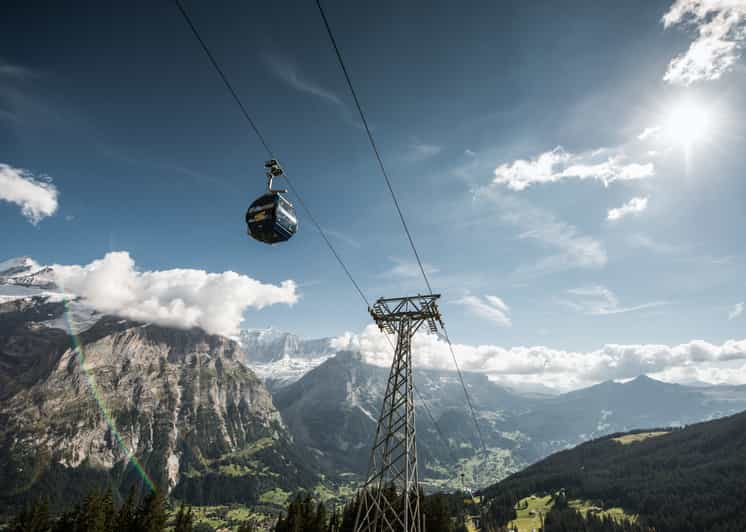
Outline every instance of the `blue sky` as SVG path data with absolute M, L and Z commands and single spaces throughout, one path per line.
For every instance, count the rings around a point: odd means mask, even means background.
M 385 2 L 366 5 L 328 0 L 326 8 L 419 250 L 430 270 L 452 336 L 456 342 L 505 346 L 546 345 L 556 349 L 586 351 L 608 344 L 677 344 L 700 338 L 714 344 L 744 337 L 738 305 L 746 299 L 744 226 L 746 113 L 746 74 L 737 36 L 746 8 L 734 1 L 735 26 L 725 25 L 718 10 L 700 12 L 690 1 L 598 2 L 405 3 Z M 247 239 L 242 216 L 248 204 L 263 191 L 262 165 L 266 156 L 171 3 L 133 2 L 125 5 L 5 6 L 0 24 L 0 164 L 51 179 L 59 194 L 56 212 L 32 225 L 16 203 L 0 200 L 1 256 L 30 255 L 41 263 L 86 264 L 116 250 L 128 251 L 140 270 L 197 269 L 213 272 L 236 271 L 269 284 L 294 279 L 301 299 L 292 308 L 282 304 L 247 312 L 245 327 L 272 326 L 311 337 L 361 330 L 371 320 L 309 220 L 300 212 L 301 231 L 286 245 L 268 247 Z M 187 8 L 286 169 L 370 298 L 425 290 L 313 2 L 279 2 L 268 4 L 186 2 Z M 712 37 L 727 45 L 706 56 Z

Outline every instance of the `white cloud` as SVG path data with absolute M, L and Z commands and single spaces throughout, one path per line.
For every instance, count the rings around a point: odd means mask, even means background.
M 513 195 L 503 194 L 493 186 L 479 188 L 475 195 L 491 200 L 497 207 L 497 214 L 503 222 L 516 226 L 522 231 L 517 238 L 538 241 L 542 246 L 558 251 L 522 269 L 527 273 L 548 273 L 575 268 L 594 269 L 604 267 L 607 262 L 607 254 L 602 243 L 590 236 L 581 234 L 575 226 L 558 219 L 550 212 L 532 205 Z
M 627 242 L 631 247 L 644 249 L 656 252 L 662 254 L 676 254 L 685 251 L 682 247 L 663 242 L 658 241 L 647 235 L 638 233 L 627 236 Z
M 530 160 L 519 159 L 512 162 L 499 165 L 495 170 L 493 184 L 506 186 L 514 191 L 521 191 L 535 184 L 551 183 L 569 179 L 585 180 L 589 179 L 601 181 L 606 185 L 618 180 L 634 180 L 647 178 L 654 175 L 654 163 L 645 163 L 625 162 L 625 156 L 621 150 L 602 158 L 609 150 L 603 149 L 584 154 L 573 154 L 558 146 L 552 150 L 543 153 Z
M 483 373 L 506 382 L 539 383 L 566 390 L 610 379 L 628 379 L 643 374 L 657 374 L 687 369 L 690 374 L 697 374 L 704 380 L 717 374 L 725 365 L 746 360 L 746 340 L 728 340 L 718 346 L 698 339 L 687 343 L 671 346 L 654 344 L 606 345 L 599 349 L 587 352 L 565 351 L 542 346 L 504 348 L 499 346 L 454 344 L 454 351 L 463 370 Z M 392 357 L 391 347 L 377 327 L 370 325 L 359 336 L 349 333 L 333 341 L 336 348 L 360 351 L 368 362 L 383 366 L 389 365 Z M 452 370 L 453 364 L 447 343 L 434 335 L 417 334 L 413 342 L 413 354 L 416 366 Z M 728 376 L 728 383 L 746 383 L 746 363 L 740 370 L 732 368 Z
M 492 295 L 486 295 L 482 298 L 476 296 L 468 295 L 453 302 L 464 306 L 468 311 L 477 316 L 486 320 L 491 321 L 500 326 L 505 327 L 511 326 L 510 309 L 499 297 Z
M 357 117 L 337 94 L 330 90 L 325 88 L 318 83 L 307 78 L 302 75 L 299 68 L 294 64 L 276 56 L 267 54 L 263 56 L 266 63 L 274 73 L 277 76 L 291 87 L 298 91 L 311 95 L 338 108 L 342 115 L 345 121 L 357 127 L 358 125 Z
M 470 149 L 466 149 L 464 153 L 466 156 L 474 158 L 477 154 L 474 151 Z
M 728 320 L 732 320 L 737 318 L 741 316 L 743 314 L 744 308 L 744 302 L 738 302 L 740 303 L 736 303 L 729 313 L 728 316 Z
M 702 80 L 716 80 L 731 69 L 740 57 L 746 35 L 746 0 L 677 0 L 661 18 L 665 28 L 683 24 L 691 24 L 697 28 L 698 35 L 685 53 L 674 58 L 669 64 L 663 79 L 670 83 L 686 85 Z
M 412 162 L 419 162 L 433 157 L 442 151 L 442 147 L 437 145 L 416 142 L 410 145 L 406 158 L 407 159 Z
M 52 183 L 35 178 L 30 172 L 12 167 L 6 164 L 0 163 L 0 199 L 20 206 L 22 214 L 34 225 L 44 218 L 52 215 L 58 210 L 58 191 Z
M 250 308 L 257 309 L 280 303 L 291 305 L 299 299 L 294 281 L 285 281 L 278 285 L 266 284 L 236 272 L 210 273 L 202 270 L 188 269 L 177 269 L 141 272 L 136 269 L 134 261 L 127 252 L 113 252 L 85 266 L 74 265 L 70 266 L 58 265 L 53 266 L 56 281 L 68 292 L 82 297 L 99 312 L 117 315 L 134 320 L 184 328 L 199 327 L 213 334 L 236 335 L 245 310 Z
M 323 229 L 327 236 L 331 236 L 350 246 L 358 249 L 361 248 L 361 243 L 348 235 L 346 233 L 326 228 Z
M 651 377 L 668 382 L 672 382 L 684 384 L 695 384 L 700 385 L 703 383 L 733 385 L 743 385 L 746 374 L 746 364 L 726 363 L 725 364 L 703 365 L 689 365 L 672 367 L 658 372 L 654 372 L 650 374 Z
M 18 80 L 23 80 L 35 77 L 36 74 L 31 70 L 27 68 L 5 62 L 0 59 L 0 76 Z
M 666 305 L 668 302 L 660 301 L 655 301 L 627 307 L 621 306 L 618 298 L 612 291 L 605 287 L 600 285 L 596 285 L 566 290 L 564 296 L 559 302 L 575 310 L 591 315 L 610 315 L 636 311 Z
M 315 96 L 335 105 L 344 106 L 344 102 L 333 92 L 322 87 L 318 84 L 303 77 L 300 73 L 296 65 L 273 56 L 265 56 L 266 61 L 276 75 L 286 82 L 292 87 L 299 91 Z
M 406 280 L 420 277 L 422 275 L 418 262 L 406 260 L 398 257 L 389 257 L 389 259 L 394 265 L 389 269 L 379 274 L 379 277 L 395 279 Z M 427 275 L 436 273 L 440 270 L 429 264 L 423 262 L 423 267 Z
M 543 153 L 531 160 L 520 159 L 508 164 L 502 164 L 496 168 L 494 172 L 495 176 L 494 183 L 506 185 L 513 190 L 522 190 L 535 183 L 552 182 L 560 179 L 555 170 L 556 166 L 568 162 L 571 156 L 559 146 L 553 150 Z
M 617 221 L 629 215 L 634 215 L 643 212 L 648 206 L 648 197 L 635 197 L 630 200 L 618 208 L 613 208 L 608 211 L 607 218 L 610 221 Z
M 662 128 L 659 126 L 646 127 L 640 134 L 639 134 L 637 138 L 642 141 L 654 136 L 658 134 Z

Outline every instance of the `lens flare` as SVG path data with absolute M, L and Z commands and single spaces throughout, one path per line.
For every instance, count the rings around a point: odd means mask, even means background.
M 92 395 L 104 419 L 126 457 L 128 462 L 132 465 L 143 481 L 151 491 L 156 491 L 155 484 L 145 470 L 141 463 L 127 445 L 118 430 L 115 421 L 107 407 L 103 397 L 99 391 L 96 381 L 95 375 L 86 366 L 86 360 L 82 343 L 77 332 L 73 319 L 69 297 L 65 294 L 63 289 L 63 300 L 65 321 L 68 329 L 68 333 L 72 341 L 78 363 L 81 370 L 87 382 Z

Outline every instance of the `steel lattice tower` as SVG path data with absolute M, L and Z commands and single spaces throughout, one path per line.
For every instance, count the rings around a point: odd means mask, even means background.
M 416 445 L 414 390 L 411 347 L 412 337 L 425 322 L 430 332 L 435 333 L 442 324 L 436 301 L 440 296 L 436 294 L 388 299 L 380 299 L 368 310 L 383 333 L 395 334 L 397 339 L 395 351 L 373 444 L 367 478 L 362 491 L 354 532 L 424 532 L 424 524 L 421 514 Z M 387 492 L 392 485 L 396 488 L 397 496 L 394 501 Z

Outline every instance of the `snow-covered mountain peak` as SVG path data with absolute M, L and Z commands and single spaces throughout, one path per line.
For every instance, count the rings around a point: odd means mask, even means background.
M 4 261 L 0 261 L 0 277 L 11 277 L 20 274 L 26 273 L 39 268 L 39 265 L 29 257 L 22 257 L 12 258 Z
M 8 281 L 7 280 L 23 278 L 32 275 L 36 274 L 43 270 L 48 270 L 48 268 L 40 265 L 35 261 L 32 258 L 24 256 L 10 259 L 0 262 L 0 280 Z
M 335 350 L 332 346 L 332 338 L 326 338 L 306 340 L 292 333 L 280 331 L 272 327 L 267 329 L 252 329 L 242 330 L 239 336 L 239 341 L 247 352 L 247 361 L 263 363 L 295 358 L 312 359 L 321 356 L 334 354 Z
M 41 289 L 50 290 L 57 289 L 54 279 L 53 270 L 51 267 L 41 265 L 29 257 L 19 257 L 0 262 L 0 285 L 8 285 L 28 287 L 33 287 Z
M 51 298 L 57 300 L 61 300 L 61 295 L 54 281 L 52 268 L 41 265 L 29 257 L 19 257 L 10 259 L 0 262 L 0 302 L 6 302 L 37 297 Z
M 29 257 L 19 257 L 0 262 L 0 304 L 13 303 L 10 309 L 17 311 L 24 309 L 35 318 L 29 320 L 51 328 L 66 329 L 72 326 L 78 334 L 94 325 L 102 315 L 80 298 L 69 298 L 55 282 L 54 269 L 50 266 L 41 265 Z M 34 308 L 45 308 L 44 312 L 33 312 Z M 62 302 L 67 299 L 67 305 L 63 307 Z M 67 310 L 67 319 L 63 314 Z
M 310 339 L 304 339 L 292 333 L 286 332 L 273 328 L 266 329 L 252 329 L 242 330 L 239 337 L 239 341 L 246 354 L 245 362 L 250 367 L 266 382 L 275 386 L 282 386 L 296 381 L 306 373 L 336 354 L 336 350 L 332 345 L 332 338 Z
M 245 329 L 241 331 L 242 336 L 250 337 L 254 337 L 264 342 L 269 342 L 279 340 L 285 338 L 292 333 L 285 332 L 270 326 L 270 327 L 263 329 Z

